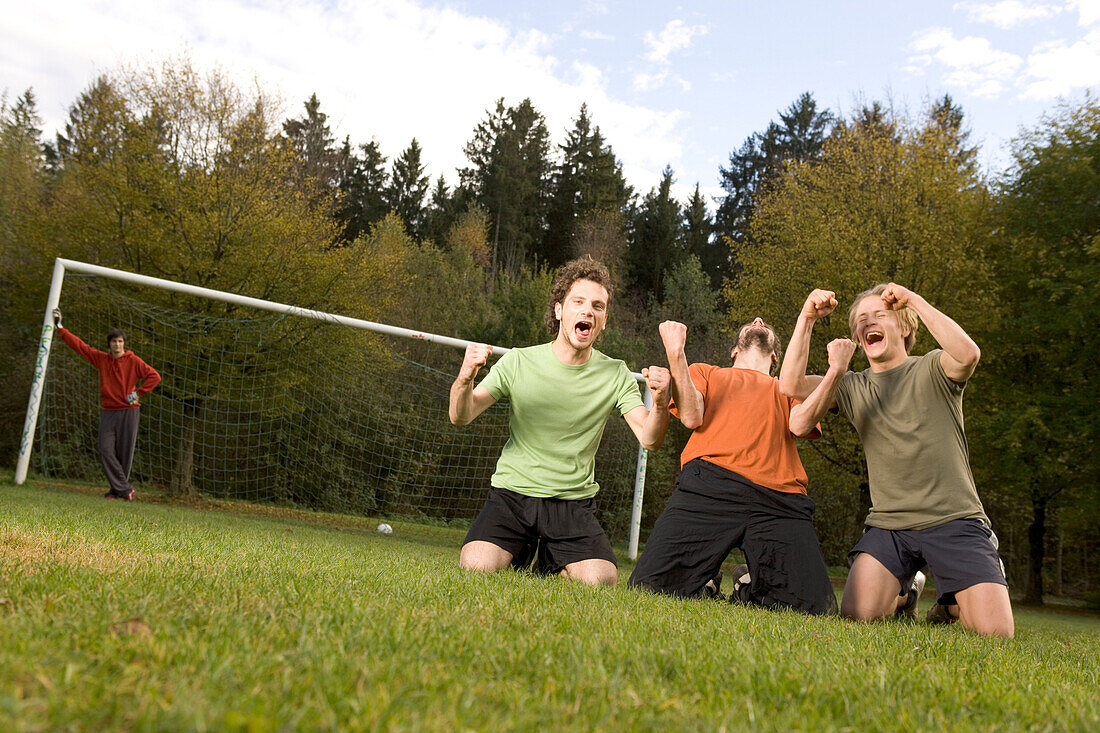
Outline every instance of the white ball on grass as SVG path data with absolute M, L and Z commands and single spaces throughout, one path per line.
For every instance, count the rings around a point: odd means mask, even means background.
M 383 534 L 393 534 L 393 528 L 387 523 L 381 523 L 377 526 L 376 531 Z

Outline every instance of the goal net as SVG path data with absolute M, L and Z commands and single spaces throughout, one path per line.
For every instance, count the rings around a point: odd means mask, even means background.
M 151 295 L 148 287 L 67 272 L 60 301 L 65 327 L 96 348 L 106 350 L 106 330 L 119 327 L 127 334 L 127 347 L 156 369 L 164 381 L 143 400 L 131 482 L 179 494 L 274 503 L 371 516 L 416 518 L 467 524 L 480 509 L 508 431 L 508 403 L 497 403 L 466 427 L 451 426 L 447 412 L 449 390 L 463 354 L 452 345 L 427 344 L 350 327 L 336 321 L 261 310 L 180 293 Z M 99 394 L 97 371 L 55 336 L 41 397 L 31 467 L 47 480 L 104 481 L 97 454 Z M 639 452 L 636 440 L 622 419 L 609 419 L 596 460 L 598 514 L 614 543 L 628 542 Z

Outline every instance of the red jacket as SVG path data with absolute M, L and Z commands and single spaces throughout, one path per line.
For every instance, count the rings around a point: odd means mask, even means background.
M 73 333 L 60 326 L 57 330 L 65 343 L 98 369 L 100 381 L 101 407 L 106 410 L 121 410 L 139 407 L 139 403 L 128 404 L 127 395 L 136 390 L 139 396 L 147 395 L 162 381 L 159 373 L 130 351 L 125 351 L 123 355 L 116 359 L 108 353 L 89 346 Z M 143 380 L 142 385 L 137 387 L 138 380 Z

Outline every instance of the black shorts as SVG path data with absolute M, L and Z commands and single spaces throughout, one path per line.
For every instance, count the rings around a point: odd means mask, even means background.
M 978 519 L 957 519 L 935 527 L 917 530 L 889 530 L 868 526 L 863 536 L 849 554 L 849 562 L 859 553 L 867 553 L 876 559 L 894 575 L 903 589 L 908 587 L 915 573 L 927 564 L 935 578 L 938 604 L 955 605 L 955 593 L 977 584 L 989 582 L 1007 585 L 997 548 L 996 538 L 991 529 Z
M 529 563 L 537 552 L 540 571 L 555 574 L 571 563 L 591 559 L 601 559 L 617 564 L 607 536 L 594 515 L 594 499 L 568 500 L 532 497 L 496 487 L 490 489 L 484 506 L 467 533 L 464 544 L 473 541 L 487 541 L 513 554 L 513 564 L 517 565 L 525 560 Z
M 667 507 L 656 522 L 628 585 L 684 597 L 698 596 L 706 583 L 717 575 L 726 556 L 737 546 L 745 553 L 751 578 L 748 600 L 768 608 L 788 608 L 814 614 L 836 613 L 837 603 L 813 524 L 814 502 L 805 495 L 775 491 L 752 483 L 740 475 L 698 458 L 684 466 Z

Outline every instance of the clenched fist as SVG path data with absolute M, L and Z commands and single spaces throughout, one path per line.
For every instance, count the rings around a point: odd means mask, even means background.
M 819 289 L 815 289 L 809 295 L 804 304 L 800 315 L 805 318 L 815 320 L 822 318 L 833 312 L 838 304 L 833 291 Z
M 667 407 L 669 403 L 670 395 L 671 374 L 667 368 L 656 366 L 650 366 L 650 367 L 642 369 L 641 374 L 646 379 L 646 384 L 652 395 L 655 405 L 661 407 Z
M 661 338 L 667 352 L 674 353 L 682 352 L 686 344 L 687 325 L 673 321 L 664 321 L 659 326 L 659 330 Z
M 465 353 L 463 362 L 459 374 L 459 379 L 470 382 L 474 379 L 480 368 L 484 366 L 492 352 L 492 346 L 480 343 L 472 343 L 467 346 Z
M 829 368 L 846 372 L 851 359 L 856 349 L 856 343 L 848 338 L 839 338 L 830 342 L 827 347 L 829 362 Z
M 889 283 L 881 296 L 883 302 L 886 307 L 893 310 L 899 310 L 906 307 L 914 293 L 910 290 L 894 283 Z

